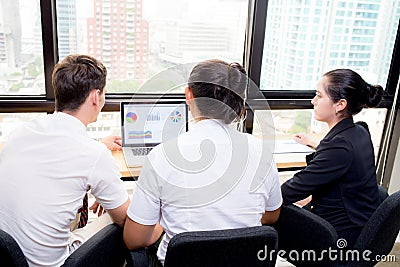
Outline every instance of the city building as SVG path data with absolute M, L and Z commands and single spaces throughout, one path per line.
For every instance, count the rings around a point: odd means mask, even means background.
M 224 57 L 229 50 L 229 44 L 225 40 L 229 39 L 228 36 L 228 30 L 225 28 L 205 23 L 190 23 L 183 21 L 177 22 L 168 22 L 159 27 L 165 34 L 165 38 L 160 45 L 160 59 L 169 62 L 176 64 L 182 64 L 192 62 L 197 62 L 203 59 L 205 53 L 209 54 L 213 54 Z
M 245 32 L 245 21 L 239 19 L 247 16 L 246 1 L 226 0 L 221 0 L 217 1 L 209 1 L 210 8 L 206 9 L 201 8 L 204 3 L 200 2 L 188 4 L 183 3 L 178 7 L 178 12 L 171 14 L 161 14 L 162 10 L 159 11 L 160 19 L 153 21 L 151 32 L 158 37 L 151 41 L 157 43 L 159 49 L 158 53 L 161 60 L 171 63 L 176 64 L 192 63 L 207 59 L 212 55 L 217 58 L 230 62 L 234 61 L 238 62 L 242 62 L 242 47 L 244 42 Z
M 69 54 L 73 54 L 77 53 L 77 42 L 76 9 L 76 0 L 56 0 L 57 17 L 58 45 L 59 54 L 59 58 L 62 59 Z
M 148 60 L 149 56 L 148 31 L 148 23 L 143 19 L 142 8 L 142 0 L 123 0 L 119 1 L 107 0 L 94 0 L 94 17 L 88 19 L 87 23 L 88 41 L 88 53 L 102 61 L 108 69 L 108 78 L 121 80 L 132 79 L 145 80 L 148 75 Z
M 390 24 L 394 29 L 400 15 L 400 1 L 392 0 L 383 1 L 377 0 L 357 0 L 353 1 L 333 0 L 321 1 L 277 0 L 268 2 L 268 11 L 262 74 L 260 88 L 268 90 L 296 90 L 300 89 L 307 90 L 314 89 L 318 80 L 322 74 L 329 70 L 337 68 L 351 68 L 358 71 L 368 82 L 384 84 L 390 64 L 377 64 L 377 60 L 390 59 L 392 51 L 389 47 L 393 47 L 395 34 L 384 29 Z
M 19 4 L 19 0 L 15 0 L 11 1 L 7 0 L 0 0 L 0 9 L 1 13 L 0 20 L 0 64 L 1 72 L 5 72 L 8 69 L 14 69 L 20 67 L 22 63 L 21 56 L 21 21 Z

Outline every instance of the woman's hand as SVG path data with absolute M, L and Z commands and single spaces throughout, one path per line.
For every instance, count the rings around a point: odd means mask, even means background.
M 315 150 L 317 145 L 317 143 L 316 142 L 312 140 L 307 136 L 303 133 L 298 133 L 294 135 L 293 139 L 297 142 L 301 144 L 305 145 Z

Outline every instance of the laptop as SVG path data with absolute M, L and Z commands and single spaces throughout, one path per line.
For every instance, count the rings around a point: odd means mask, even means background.
M 126 163 L 128 167 L 138 167 L 143 165 L 147 155 L 154 147 L 161 143 L 176 137 L 187 131 L 188 123 L 188 110 L 185 101 L 161 101 L 149 103 L 150 102 L 130 102 L 121 102 L 121 121 L 122 147 Z

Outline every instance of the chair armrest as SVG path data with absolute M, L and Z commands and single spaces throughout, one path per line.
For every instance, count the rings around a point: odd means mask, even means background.
M 149 266 L 148 261 L 147 252 L 147 248 L 140 248 L 142 249 L 138 249 L 130 251 L 129 251 L 128 255 L 126 258 L 126 267 L 145 267 Z
M 123 241 L 122 233 L 122 229 L 115 224 L 112 224 L 105 227 L 98 232 L 84 243 L 68 257 L 62 266 L 65 267 L 76 267 L 80 266 L 84 267 L 93 266 L 99 267 L 116 266 L 123 266 L 128 251 Z
M 285 251 L 285 255 L 282 256 L 297 266 L 336 266 L 337 262 L 333 262 L 325 255 L 324 260 L 320 261 L 301 260 L 302 254 L 304 251 L 304 259 L 307 259 L 308 255 L 307 256 L 308 251 L 314 251 L 317 258 L 319 258 L 323 250 L 334 249 L 338 249 L 336 244 L 338 237 L 337 232 L 330 223 L 309 211 L 293 205 L 281 207 L 280 217 L 274 226 L 278 233 L 278 241 L 279 250 Z M 296 251 L 300 255 L 299 260 L 294 260 L 289 257 L 290 251 Z

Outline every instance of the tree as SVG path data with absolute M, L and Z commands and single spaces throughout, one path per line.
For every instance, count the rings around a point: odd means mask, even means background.
M 37 66 L 34 63 L 30 63 L 27 68 L 28 73 L 30 77 L 36 77 L 41 73 L 37 70 Z
M 307 111 L 298 111 L 296 116 L 295 119 L 293 127 L 290 129 L 290 133 L 307 132 L 307 130 L 310 124 L 311 118 L 311 112 Z

